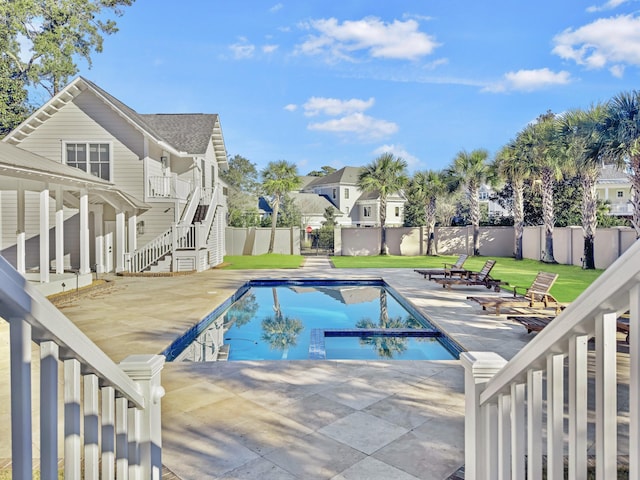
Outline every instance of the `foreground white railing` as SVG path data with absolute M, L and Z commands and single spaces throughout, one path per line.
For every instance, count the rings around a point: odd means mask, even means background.
M 627 416 L 627 411 L 619 412 L 617 404 L 617 357 L 616 324 L 620 314 L 629 311 L 629 452 L 629 479 L 640 479 L 640 330 L 638 326 L 640 314 L 640 242 L 636 242 L 559 316 L 555 319 L 508 363 L 495 353 L 479 352 L 462 353 L 461 359 L 465 369 L 465 479 L 519 479 L 526 478 L 541 479 L 543 470 L 543 454 L 546 448 L 547 479 L 564 479 L 564 460 L 567 456 L 569 479 L 587 479 L 587 453 L 591 442 L 595 443 L 596 479 L 617 479 L 618 448 L 617 444 L 618 420 Z M 591 394 L 595 405 L 590 420 L 587 401 Z M 593 422 L 596 426 L 592 438 L 587 435 Z M 590 338 L 595 338 L 595 349 L 589 346 Z M 568 427 L 565 432 L 564 418 L 568 416 Z M 589 358 L 596 359 L 589 369 Z
M 82 478 L 103 479 L 123 478 L 136 479 L 159 479 L 161 475 L 161 432 L 160 399 L 165 392 L 160 385 L 160 372 L 164 364 L 164 357 L 157 355 L 132 355 L 117 365 L 67 318 L 25 280 L 4 258 L 0 256 L 0 317 L 10 323 L 12 478 L 29 480 L 33 475 L 31 362 L 33 342 L 40 346 L 40 372 L 39 401 L 33 402 L 40 405 L 40 467 L 42 480 L 58 478 L 58 459 L 59 423 L 64 423 L 64 478 L 73 480 Z M 64 414 L 59 417 L 58 367 L 61 361 L 64 366 Z

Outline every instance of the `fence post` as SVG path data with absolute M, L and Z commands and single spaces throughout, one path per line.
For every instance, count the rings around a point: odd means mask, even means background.
M 165 391 L 161 385 L 160 374 L 165 362 L 165 357 L 161 355 L 131 355 L 123 360 L 119 365 L 125 373 L 140 386 L 145 399 L 144 409 L 140 413 L 140 425 L 139 444 L 140 462 L 139 469 L 142 479 L 160 480 L 162 475 L 162 463 L 161 454 L 162 450 L 161 431 L 161 409 L 160 400 L 164 395 Z
M 465 479 L 470 480 L 483 479 L 486 472 L 485 465 L 491 455 L 489 448 L 496 448 L 496 445 L 488 445 L 486 441 L 485 426 L 481 413 L 480 402 L 480 395 L 485 388 L 487 382 L 508 362 L 499 355 L 493 352 L 463 352 L 460 356 L 461 363 L 465 369 Z

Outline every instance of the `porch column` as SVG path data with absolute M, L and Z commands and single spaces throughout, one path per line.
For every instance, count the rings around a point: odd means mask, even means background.
M 86 190 L 82 190 L 80 196 L 80 269 L 79 274 L 86 274 L 90 272 L 90 257 L 89 234 L 89 222 L 88 193 Z
M 117 211 L 116 216 L 116 272 L 121 272 L 125 270 L 124 260 L 125 248 L 125 213 L 122 211 Z
M 93 210 L 94 216 L 95 253 L 96 273 L 104 273 L 105 269 L 104 262 L 104 243 L 103 220 L 103 205 L 96 205 Z
M 57 187 L 55 195 L 56 201 L 55 228 L 56 274 L 60 274 L 64 273 L 64 223 L 63 196 L 63 192 L 61 187 Z
M 49 260 L 49 210 L 50 204 L 49 189 L 47 184 L 44 189 L 40 191 L 39 196 L 39 248 L 40 253 L 39 258 L 40 280 L 41 283 L 49 283 Z
M 26 254 L 25 244 L 26 240 L 25 227 L 25 191 L 22 185 L 19 182 L 17 193 L 17 223 L 16 236 L 17 234 L 16 245 L 17 252 L 16 261 L 16 268 L 20 273 L 25 274 L 26 272 L 25 260 Z
M 128 221 L 128 253 L 133 253 L 137 248 L 137 216 L 134 214 L 129 216 Z

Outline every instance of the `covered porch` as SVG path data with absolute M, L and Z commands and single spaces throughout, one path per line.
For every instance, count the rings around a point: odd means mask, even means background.
M 41 290 L 47 295 L 71 288 L 77 288 L 92 283 L 92 273 L 118 272 L 125 270 L 125 254 L 136 249 L 137 216 L 147 210 L 148 206 L 118 189 L 111 183 L 75 168 L 56 162 L 5 143 L 0 144 L 0 253 L 21 273 L 30 281 L 42 286 Z

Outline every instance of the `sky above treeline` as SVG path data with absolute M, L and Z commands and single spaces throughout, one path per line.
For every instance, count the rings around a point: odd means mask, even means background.
M 410 172 L 446 168 L 459 151 L 485 148 L 493 155 L 537 116 L 549 110 L 557 113 L 609 100 L 618 93 L 639 88 L 640 58 L 640 5 L 637 0 L 516 2 L 512 0 L 395 0 L 287 1 L 137 0 L 118 20 L 119 32 L 105 39 L 103 53 L 93 55 L 93 68 L 81 61 L 79 72 L 140 113 L 219 113 L 228 154 L 245 156 L 261 169 L 270 161 L 283 159 L 296 164 L 303 175 L 324 165 L 336 167 L 365 165 L 386 151 L 406 159 Z

